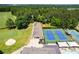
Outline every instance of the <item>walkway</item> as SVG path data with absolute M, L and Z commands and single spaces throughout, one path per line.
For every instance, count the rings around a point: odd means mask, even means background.
M 30 42 L 31 42 L 32 38 L 32 33 L 29 39 L 31 39 L 29 40 L 31 41 L 27 44 L 29 45 L 25 45 L 12 53 L 13 54 L 20 54 L 21 51 L 26 47 L 31 45 L 31 43 Z M 33 33 L 33 29 L 32 27 L 32 31 Z
M 24 46 L 12 53 L 13 54 L 20 54 L 21 53 L 23 49 L 27 47 L 28 48 L 34 47 L 39 48 L 43 47 L 43 45 L 41 44 L 39 44 L 39 39 L 34 39 L 33 37 L 33 33 L 34 29 L 33 31 L 34 27 L 34 23 L 33 26 L 32 31 L 32 35 L 31 35 L 29 44 Z

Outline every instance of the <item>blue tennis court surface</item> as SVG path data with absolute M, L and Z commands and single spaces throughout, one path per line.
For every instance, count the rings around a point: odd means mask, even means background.
M 67 40 L 67 38 L 64 33 L 60 30 L 56 30 L 56 31 L 57 36 L 58 34 L 59 40 L 63 40 L 63 41 Z
M 44 32 L 44 33 L 47 37 L 48 40 L 55 40 L 54 34 L 53 34 L 51 30 L 47 30 L 45 31 Z
M 62 41 L 68 41 L 68 37 L 66 35 L 63 30 L 59 29 L 43 29 L 43 33 L 44 35 L 45 41 L 51 41 L 49 42 L 53 41 L 57 41 L 55 42 Z

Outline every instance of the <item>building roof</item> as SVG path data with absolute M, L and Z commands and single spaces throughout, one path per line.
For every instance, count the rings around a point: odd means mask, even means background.
M 69 45 L 65 42 L 58 42 L 59 47 L 63 48 L 64 47 L 69 47 Z
M 60 51 L 58 47 L 56 46 L 51 46 L 53 47 L 49 47 L 37 48 L 24 48 L 22 52 L 20 53 L 23 54 L 60 54 Z
M 79 47 L 79 45 L 75 42 L 66 42 L 68 43 L 70 47 Z

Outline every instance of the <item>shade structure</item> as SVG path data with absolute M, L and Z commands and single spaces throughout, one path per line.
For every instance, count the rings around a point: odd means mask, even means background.
M 50 44 L 46 44 L 49 45 L 58 45 L 55 43 L 48 43 Z
M 79 47 L 79 45 L 75 42 L 67 42 L 70 47 Z
M 66 48 L 70 46 L 65 42 L 58 42 L 58 46 L 61 48 Z

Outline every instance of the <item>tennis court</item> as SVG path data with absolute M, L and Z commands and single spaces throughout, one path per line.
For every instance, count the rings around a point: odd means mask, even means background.
M 45 37 L 45 43 L 49 43 L 56 42 L 56 38 L 53 32 L 49 29 L 43 29 L 44 39 Z
M 63 30 L 59 29 L 43 29 L 43 32 L 45 40 L 46 43 L 50 43 L 62 41 L 69 41 L 67 40 L 68 38 L 64 32 Z
M 47 37 L 47 39 L 51 40 L 55 40 L 54 34 L 53 34 L 51 30 L 46 30 L 45 33 Z
M 68 30 L 69 33 L 73 36 L 75 40 L 79 41 L 79 33 L 75 30 Z
M 55 31 L 58 36 L 60 41 L 67 41 L 67 39 L 68 39 L 66 35 L 62 29 L 56 29 Z

